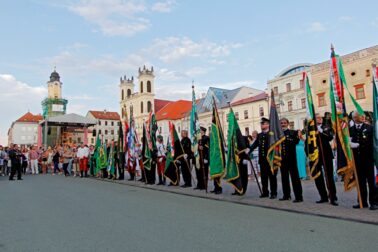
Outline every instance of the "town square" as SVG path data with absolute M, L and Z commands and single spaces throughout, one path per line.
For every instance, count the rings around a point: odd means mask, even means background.
M 231 251 L 375 251 L 378 246 L 378 65 L 378 2 L 367 0 L 351 3 L 340 1 L 266 1 L 96 0 L 24 0 L 0 2 L 1 47 L 0 72 L 0 251 Z

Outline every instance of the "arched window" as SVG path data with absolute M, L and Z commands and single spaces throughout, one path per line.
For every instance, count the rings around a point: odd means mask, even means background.
M 143 102 L 141 102 L 141 115 L 143 112 Z
M 147 92 L 151 93 L 151 82 L 149 81 L 147 81 Z
M 143 80 L 140 84 L 140 93 L 143 93 Z
M 124 100 L 124 90 L 122 88 L 122 93 L 121 98 L 122 96 L 121 100 Z
M 131 104 L 130 109 L 130 114 L 132 117 L 133 113 L 133 106 Z
M 131 95 L 131 90 L 129 88 L 127 91 L 127 97 L 129 98 Z
M 152 108 L 152 103 L 149 101 L 148 100 L 147 107 L 147 111 L 150 112 L 151 112 Z

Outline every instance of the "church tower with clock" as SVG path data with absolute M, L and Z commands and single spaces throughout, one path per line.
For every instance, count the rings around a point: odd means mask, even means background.
M 55 68 L 51 75 L 50 74 L 50 79 L 47 83 L 48 87 L 48 96 L 42 102 L 43 116 L 44 118 L 62 115 L 66 114 L 66 107 L 68 102 L 67 100 L 62 98 L 62 83 L 60 80 L 60 76 L 58 72 L 57 73 Z

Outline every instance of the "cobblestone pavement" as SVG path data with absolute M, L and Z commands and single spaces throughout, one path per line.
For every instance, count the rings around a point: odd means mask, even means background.
M 357 203 L 357 192 L 354 190 L 347 192 L 344 191 L 342 182 L 336 182 L 338 200 L 339 206 L 333 206 L 327 203 L 319 204 L 314 203 L 321 198 L 320 197 L 315 186 L 314 180 L 302 180 L 304 202 L 300 203 L 292 203 L 292 201 L 280 201 L 278 200 L 282 195 L 281 179 L 279 174 L 277 178 L 278 184 L 278 198 L 274 200 L 266 198 L 262 199 L 258 198 L 260 194 L 256 182 L 252 179 L 249 180 L 247 192 L 245 196 L 234 196 L 230 194 L 235 190 L 227 183 L 222 180 L 223 193 L 219 195 L 208 193 L 190 188 L 173 187 L 158 185 L 147 185 L 141 182 L 135 181 L 127 181 L 128 174 L 125 180 L 120 180 L 98 179 L 101 180 L 133 186 L 141 187 L 150 189 L 191 196 L 231 202 L 242 204 L 282 210 L 287 211 L 341 219 L 374 224 L 378 224 L 378 210 L 372 211 L 367 208 L 363 209 L 354 209 L 351 207 Z M 209 180 L 208 191 L 212 190 L 213 186 L 213 182 Z

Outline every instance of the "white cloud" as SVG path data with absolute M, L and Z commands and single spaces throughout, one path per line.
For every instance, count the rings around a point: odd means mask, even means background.
M 7 144 L 7 133 L 11 123 L 29 111 L 35 114 L 42 113 L 41 102 L 46 96 L 47 94 L 47 88 L 40 86 L 32 86 L 26 83 L 20 81 L 16 79 L 13 75 L 7 74 L 0 74 L 0 99 L 2 106 L 2 119 L 0 122 L 0 144 Z
M 323 32 L 327 30 L 325 26 L 325 25 L 320 22 L 314 22 L 312 23 L 311 23 L 307 29 L 307 32 Z
M 157 12 L 163 12 L 167 13 L 172 11 L 172 9 L 176 3 L 177 2 L 173 1 L 167 0 L 169 1 L 162 2 L 158 2 L 152 5 L 151 10 Z
M 152 5 L 153 6 L 147 4 L 143 1 L 106 0 L 82 0 L 77 3 L 69 5 L 68 9 L 74 13 L 82 17 L 89 22 L 97 26 L 104 35 L 111 36 L 116 36 L 121 35 L 128 36 L 132 36 L 149 28 L 151 25 L 148 15 L 151 12 L 156 12 L 165 13 L 170 12 L 175 4 L 174 1 L 159 2 Z M 97 32 L 97 29 L 93 30 Z
M 165 63 L 170 63 L 186 58 L 215 58 L 224 57 L 230 55 L 232 49 L 240 48 L 243 45 L 239 43 L 225 43 L 227 42 L 219 43 L 211 42 L 206 40 L 197 42 L 187 37 L 169 37 L 163 38 L 155 39 L 151 47 L 145 50 L 146 52 L 151 54 L 159 59 Z
M 354 19 L 350 16 L 340 16 L 338 19 L 338 21 L 343 22 L 348 22 Z
M 377 27 L 378 29 L 378 17 L 374 19 L 371 24 L 373 25 L 371 26 Z

